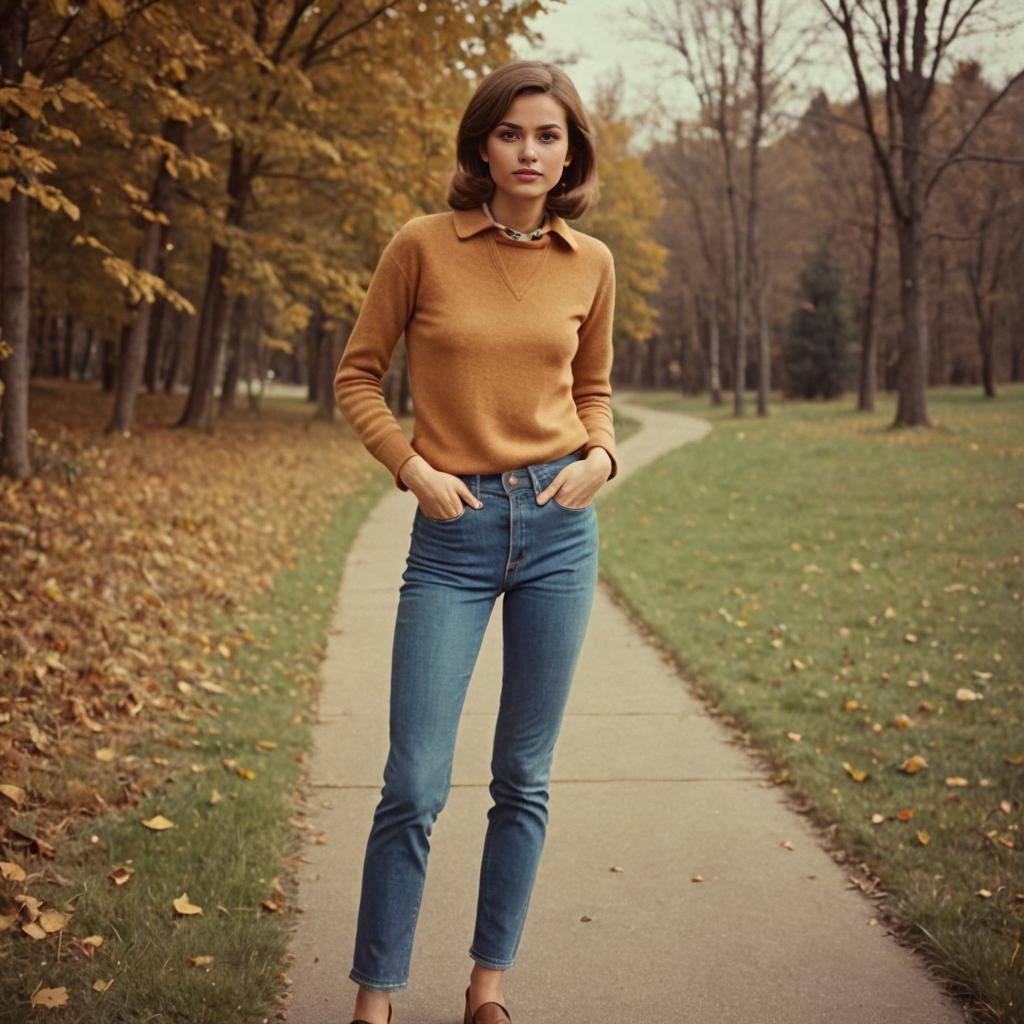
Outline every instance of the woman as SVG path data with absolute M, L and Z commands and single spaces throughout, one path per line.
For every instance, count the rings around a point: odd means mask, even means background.
M 392 1018 L 389 992 L 406 986 L 433 824 L 448 798 L 457 727 L 469 681 L 494 602 L 502 594 L 504 668 L 492 759 L 491 797 L 480 873 L 470 981 L 465 996 L 465 1024 L 509 1024 L 501 978 L 515 958 L 546 833 L 548 788 L 553 752 L 593 600 L 599 543 L 594 495 L 616 472 L 610 383 L 615 276 L 611 252 L 602 241 L 571 229 L 561 217 L 578 218 L 598 197 L 596 159 L 587 114 L 569 77 L 551 64 L 516 60 L 483 78 L 461 120 L 447 212 L 414 217 L 395 234 L 382 255 L 334 378 L 336 401 L 364 445 L 417 499 L 392 648 L 389 755 L 365 855 L 351 979 L 358 983 L 354 1024 L 385 1024 Z M 404 331 L 416 422 L 410 444 L 387 406 L 380 386 L 395 344 Z

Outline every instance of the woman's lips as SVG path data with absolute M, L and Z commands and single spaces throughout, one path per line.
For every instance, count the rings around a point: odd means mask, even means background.
M 515 176 L 524 180 L 530 180 L 541 177 L 540 173 L 532 172 L 514 172 L 514 176 Z

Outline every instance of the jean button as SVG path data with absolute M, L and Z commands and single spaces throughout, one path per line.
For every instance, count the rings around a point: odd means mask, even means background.
M 508 479 L 509 484 L 514 486 L 518 483 L 518 479 L 515 475 L 511 475 Z

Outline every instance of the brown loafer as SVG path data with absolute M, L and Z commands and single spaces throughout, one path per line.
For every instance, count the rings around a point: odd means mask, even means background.
M 511 1018 L 509 1012 L 502 1004 L 493 1001 L 485 1002 L 478 1007 L 476 1013 L 471 1013 L 470 1006 L 470 988 L 467 986 L 464 1020 L 463 1024 L 511 1024 Z
M 389 1002 L 389 1008 L 387 1022 L 390 1024 L 392 1015 L 392 1010 L 393 1008 Z M 351 1022 L 351 1024 L 368 1024 L 370 1023 L 360 1019 L 356 1019 Z

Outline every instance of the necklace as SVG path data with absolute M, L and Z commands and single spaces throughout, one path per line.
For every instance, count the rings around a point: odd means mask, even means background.
M 483 201 L 483 207 L 487 215 L 495 225 L 501 229 L 506 235 L 514 239 L 523 241 L 540 239 L 548 224 L 549 218 L 547 211 L 542 222 L 538 228 L 531 232 L 520 232 L 497 221 L 492 212 L 487 202 Z

